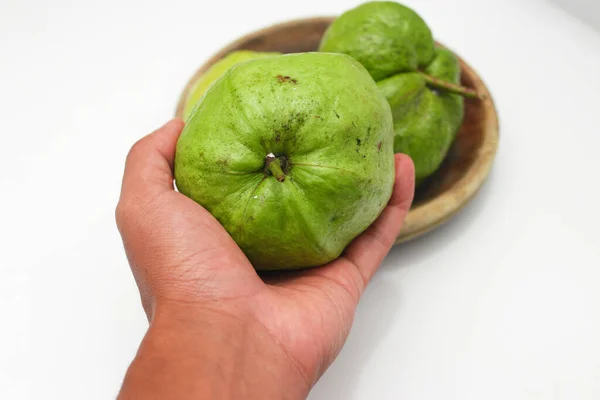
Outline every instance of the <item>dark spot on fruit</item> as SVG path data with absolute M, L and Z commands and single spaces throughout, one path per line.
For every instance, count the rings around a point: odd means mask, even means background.
M 284 156 L 280 156 L 279 158 L 282 170 L 283 170 L 285 174 L 288 174 L 289 172 L 290 163 L 288 158 Z
M 339 119 L 340 117 L 338 113 L 334 110 L 334 112 L 337 118 Z
M 288 76 L 277 75 L 276 77 L 278 81 L 278 82 L 282 83 L 287 82 L 291 82 L 292 84 L 296 84 L 297 82 L 297 80 Z
M 379 151 L 380 151 L 382 144 L 381 140 L 377 145 L 378 152 Z
M 321 119 L 322 119 L 322 117 L 318 115 L 315 115 L 314 118 Z
M 229 163 L 229 160 L 225 158 L 224 159 L 220 159 L 216 161 L 216 163 L 223 166 L 223 167 L 227 167 Z
M 361 144 L 361 140 L 358 138 L 356 138 L 357 146 L 360 146 Z
M 280 134 L 277 134 L 275 138 L 275 142 L 280 142 L 281 139 Z

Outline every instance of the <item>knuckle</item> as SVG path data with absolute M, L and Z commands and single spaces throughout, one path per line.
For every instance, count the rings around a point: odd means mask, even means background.
M 129 151 L 127 155 L 127 160 L 134 158 L 143 153 L 146 146 L 147 139 L 145 136 L 144 138 L 137 140 L 132 146 Z
M 117 205 L 115 208 L 115 220 L 118 228 L 122 228 L 127 218 L 128 211 L 127 208 L 122 201 L 118 201 Z
M 153 205 L 159 197 L 153 199 L 148 201 L 144 201 L 135 195 L 133 195 L 120 199 L 115 209 L 115 218 L 117 225 L 120 230 L 125 227 L 129 229 L 145 229 L 149 226 L 155 224 L 157 216 L 153 211 L 154 207 Z
M 358 302 L 364 291 L 367 284 L 365 277 L 362 273 L 358 268 L 348 268 L 349 273 L 348 280 L 346 283 L 347 290 L 353 295 L 354 299 Z

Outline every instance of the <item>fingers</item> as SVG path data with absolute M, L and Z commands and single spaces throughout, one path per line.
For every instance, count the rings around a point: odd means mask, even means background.
M 393 245 L 400 232 L 403 222 L 409 210 L 413 200 L 415 184 L 414 166 L 411 158 L 403 154 L 395 154 L 395 160 L 396 176 L 392 196 L 387 206 L 377 220 L 362 234 L 355 239 L 347 248 L 344 254 L 338 261 L 341 265 L 349 263 L 355 267 L 362 277 L 364 287 L 371 278 Z M 343 267 L 348 268 L 348 264 Z
M 396 178 L 391 199 L 388 203 L 388 207 L 395 207 L 405 211 L 407 213 L 411 206 L 413 201 L 415 186 L 415 173 L 413 161 L 410 157 L 404 154 L 395 154 L 395 166 Z M 401 229 L 398 226 L 398 231 Z
M 138 203 L 150 200 L 162 192 L 173 190 L 173 165 L 177 140 L 184 126 L 183 120 L 173 119 L 157 130 L 141 139 L 132 147 L 127 157 L 122 186 L 120 202 L 127 204 L 133 201 Z

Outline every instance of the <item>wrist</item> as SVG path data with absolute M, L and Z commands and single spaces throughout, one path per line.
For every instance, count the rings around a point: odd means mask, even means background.
M 266 398 L 289 399 L 304 398 L 310 389 L 302 375 L 280 347 L 258 322 L 248 313 L 205 306 L 167 302 L 159 302 L 155 305 L 149 330 L 127 375 L 123 389 L 125 393 L 128 381 L 139 381 L 138 387 L 145 387 L 154 398 L 181 398 L 186 397 L 218 399 L 262 399 Z

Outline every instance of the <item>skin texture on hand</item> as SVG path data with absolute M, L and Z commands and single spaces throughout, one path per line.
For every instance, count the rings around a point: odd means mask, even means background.
M 328 265 L 308 270 L 259 276 L 240 249 L 214 217 L 199 205 L 173 189 L 173 161 L 177 139 L 183 127 L 183 121 L 173 120 L 135 144 L 128 155 L 116 217 L 128 259 L 141 295 L 142 304 L 150 322 L 150 327 L 126 375 L 119 399 L 168 399 L 262 399 L 303 399 L 338 354 L 348 335 L 358 301 L 366 286 L 393 244 L 412 201 L 414 189 L 414 168 L 409 156 L 395 155 L 396 179 L 391 199 L 379 218 L 347 247 L 342 256 Z

